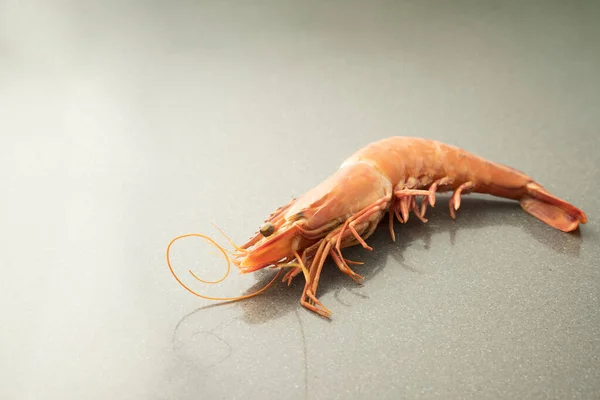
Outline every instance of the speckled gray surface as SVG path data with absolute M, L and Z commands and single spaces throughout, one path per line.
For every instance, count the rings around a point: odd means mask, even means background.
M 598 210 L 600 99 L 599 2 L 317 2 L 238 2 L 21 2 L 4 0 L 0 5 L 0 151 L 2 232 L 0 399 L 141 399 L 284 398 L 295 399 L 600 398 L 600 264 Z M 172 279 L 163 256 L 168 241 L 177 234 L 200 231 L 218 237 L 212 221 L 241 243 L 273 209 L 322 181 L 351 153 L 371 141 L 394 135 L 416 135 L 444 141 L 527 172 L 556 194 L 584 209 L 591 221 L 575 234 L 559 233 L 521 211 L 518 204 L 481 197 L 466 197 L 455 222 L 451 220 L 442 198 L 425 225 L 415 220 L 396 228 L 398 242 L 392 243 L 384 226 L 369 241 L 375 250 L 349 249 L 347 256 L 367 263 L 357 269 L 367 280 L 361 288 L 329 264 L 321 279 L 320 298 L 334 313 L 329 323 L 299 306 L 302 279 L 246 301 L 218 306 L 190 295 Z M 217 277 L 225 266 L 210 247 L 194 239 L 175 245 L 173 259 L 181 274 L 189 267 L 207 278 Z M 194 286 L 208 295 L 235 295 L 263 285 L 271 273 L 234 276 L 219 287 Z

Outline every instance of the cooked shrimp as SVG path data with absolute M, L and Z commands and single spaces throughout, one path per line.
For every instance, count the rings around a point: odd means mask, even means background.
M 391 236 L 395 240 L 393 226 L 394 216 L 403 224 L 408 220 L 410 212 L 425 223 L 426 207 L 435 205 L 436 193 L 453 190 L 449 203 L 450 213 L 453 219 L 461 203 L 461 195 L 472 192 L 483 193 L 519 201 L 524 210 L 554 228 L 569 233 L 588 220 L 583 211 L 551 194 L 531 178 L 520 171 L 484 159 L 459 148 L 435 141 L 418 138 L 394 137 L 369 144 L 344 161 L 335 173 L 307 193 L 271 214 L 253 238 L 237 248 L 233 262 L 244 274 L 268 267 L 278 268 L 293 267 L 283 278 L 289 283 L 299 272 L 304 272 L 306 282 L 300 301 L 303 306 L 325 317 L 332 314 L 316 297 L 321 272 L 326 259 L 330 257 L 341 271 L 359 283 L 364 279 L 350 268 L 351 262 L 343 257 L 341 249 L 359 244 L 366 249 L 372 250 L 365 240 L 372 235 L 385 213 L 389 213 L 388 225 Z M 416 201 L 421 196 L 422 202 Z

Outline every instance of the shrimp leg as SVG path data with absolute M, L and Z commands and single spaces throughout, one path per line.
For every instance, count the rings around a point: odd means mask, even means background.
M 432 194 L 434 197 L 435 193 L 430 190 L 402 189 L 395 189 L 394 194 L 398 200 L 398 207 L 394 210 L 396 213 L 399 207 L 402 216 L 401 223 L 407 223 L 409 216 L 409 211 L 411 208 L 418 217 L 422 222 L 426 222 L 423 217 L 423 215 L 419 213 L 414 202 L 414 196 L 422 196 L 428 199 L 431 205 L 432 201 Z
M 432 183 L 429 189 L 430 194 L 428 200 L 430 201 L 428 202 L 423 201 L 421 204 L 421 207 L 420 211 L 421 217 L 424 217 L 427 209 L 428 204 L 434 207 L 436 199 L 435 195 L 437 191 L 439 186 L 443 186 L 448 184 L 452 182 L 452 179 L 448 177 L 444 177 Z
M 392 200 L 389 195 L 384 197 L 365 209 L 356 216 L 349 218 L 338 235 L 335 249 L 330 249 L 330 254 L 336 263 L 340 270 L 349 276 L 358 283 L 362 284 L 363 277 L 353 271 L 348 265 L 348 261 L 341 254 L 341 246 L 346 227 L 350 230 L 355 240 L 368 250 L 373 249 L 365 243 L 363 236 L 362 238 L 358 231 L 366 233 L 366 237 L 370 236 L 380 220 L 381 216 L 385 209 L 387 204 Z
M 348 265 L 349 261 L 340 256 L 332 249 L 330 251 L 330 255 L 340 270 L 347 275 L 357 283 L 362 285 L 365 278 L 353 271 Z
M 392 195 L 386 195 L 353 216 L 347 219 L 342 228 L 336 242 L 336 248 L 339 254 L 341 250 L 341 241 L 343 237 L 343 234 L 346 229 L 350 229 L 350 230 L 358 241 L 365 249 L 372 250 L 372 248 L 366 244 L 364 240 L 357 232 L 355 226 L 371 217 L 378 212 L 385 210 L 392 199 Z
M 339 236 L 351 237 L 354 234 L 350 231 L 346 231 L 342 233 L 342 227 L 339 227 L 322 240 L 315 256 L 309 270 L 309 278 L 305 284 L 301 299 L 301 304 L 305 307 L 312 311 L 314 311 L 323 316 L 329 318 L 331 313 L 316 297 L 316 293 L 322 268 L 329 253 L 331 254 L 332 246 L 337 240 Z M 350 270 L 349 275 L 354 273 L 347 267 L 341 270 L 347 274 L 346 270 Z M 314 303 L 312 305 L 310 301 Z
M 386 195 L 374 203 L 347 220 L 345 224 L 331 232 L 321 241 L 315 255 L 309 270 L 309 279 L 305 285 L 301 300 L 302 305 L 308 304 L 312 306 L 308 308 L 314 311 L 314 305 L 310 304 L 307 299 L 312 300 L 319 308 L 318 314 L 329 317 L 330 311 L 320 303 L 316 297 L 316 294 L 322 269 L 327 257 L 336 249 L 340 257 L 334 257 L 334 260 L 342 272 L 346 273 L 355 280 L 362 277 L 351 270 L 341 255 L 340 249 L 342 241 L 349 238 L 355 239 L 366 248 L 371 249 L 360 235 L 357 230 L 363 231 L 372 222 L 379 221 L 380 217 L 375 215 L 384 210 L 391 199 L 391 195 Z
M 297 268 L 294 268 L 290 271 L 285 274 L 282 280 L 282 282 L 287 282 L 288 286 L 290 285 L 294 277 L 298 275 L 303 270 L 299 267 L 295 267 Z
M 455 220 L 456 216 L 455 212 L 460 206 L 461 201 L 460 197 L 462 193 L 466 194 L 470 192 L 474 185 L 471 181 L 468 181 L 459 186 L 454 193 L 451 198 L 449 202 L 449 208 L 451 217 Z
M 436 199 L 437 187 L 449 184 L 452 180 L 448 177 L 444 177 L 432 183 L 428 190 L 403 188 L 397 188 L 394 192 L 394 198 L 391 203 L 389 210 L 389 230 L 393 241 L 395 241 L 395 235 L 393 229 L 393 217 L 394 213 L 401 224 L 407 222 L 409 215 L 409 210 L 412 210 L 419 220 L 425 223 L 428 221 L 425 217 L 426 210 L 428 205 L 434 207 Z M 419 208 L 416 203 L 415 196 L 424 196 Z

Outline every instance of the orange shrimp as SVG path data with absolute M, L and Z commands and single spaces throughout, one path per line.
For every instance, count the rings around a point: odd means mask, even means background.
M 362 283 L 363 278 L 349 267 L 353 263 L 342 256 L 341 249 L 359 244 L 366 249 L 373 250 L 365 241 L 374 231 L 387 212 L 389 213 L 388 229 L 395 242 L 393 227 L 394 215 L 402 224 L 408 220 L 410 211 L 424 223 L 427 206 L 435 205 L 436 193 L 453 190 L 449 203 L 451 217 L 455 219 L 455 212 L 460 207 L 461 195 L 472 192 L 483 193 L 519 201 L 524 210 L 554 228 L 569 233 L 588 220 L 583 211 L 551 194 L 527 175 L 509 167 L 488 161 L 456 147 L 427 139 L 404 137 L 392 137 L 369 144 L 344 161 L 338 170 L 319 185 L 270 215 L 255 236 L 237 249 L 233 262 L 243 274 L 269 267 L 276 268 L 293 267 L 283 278 L 289 283 L 299 272 L 304 272 L 305 283 L 300 302 L 304 307 L 325 317 L 330 317 L 331 313 L 316 297 L 320 274 L 326 259 L 330 257 L 341 271 L 357 282 Z M 419 197 L 423 198 L 419 205 L 415 199 Z

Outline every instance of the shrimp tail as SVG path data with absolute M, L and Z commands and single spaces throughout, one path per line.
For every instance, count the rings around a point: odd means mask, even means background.
M 584 224 L 588 221 L 585 213 L 581 210 L 563 200 L 556 197 L 551 194 L 538 184 L 530 181 L 526 186 L 526 194 L 520 200 L 520 204 L 525 211 L 551 226 L 562 231 L 567 232 L 575 230 L 580 223 Z

